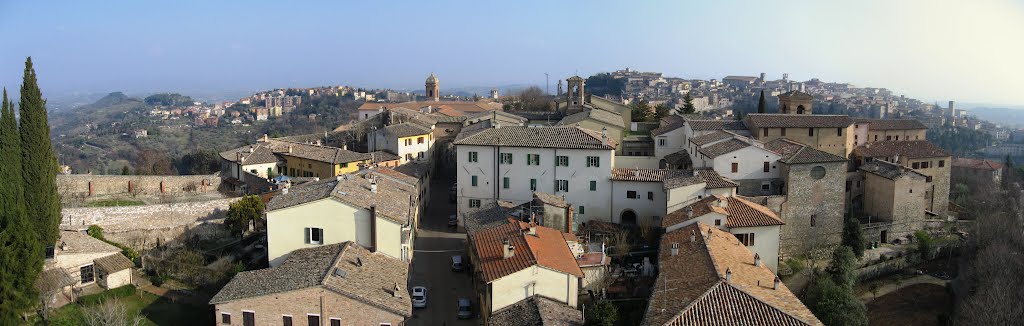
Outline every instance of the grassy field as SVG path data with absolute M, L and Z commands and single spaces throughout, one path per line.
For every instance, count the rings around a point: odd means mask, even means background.
M 145 325 L 212 325 L 212 315 L 206 306 L 197 306 L 172 302 L 164 298 L 142 291 L 135 291 L 135 293 L 119 298 L 120 302 L 126 306 L 127 314 L 132 315 L 137 314 L 143 317 Z M 85 312 L 96 304 L 88 303 L 83 304 L 73 303 L 60 308 L 52 312 L 50 316 L 50 325 L 83 325 L 85 321 Z M 44 325 L 40 320 L 36 325 Z M 111 291 L 107 291 L 97 295 L 102 295 Z M 80 302 L 97 300 L 79 300 Z
M 140 200 L 118 199 L 106 199 L 108 200 L 103 200 L 91 202 L 87 203 L 86 206 L 91 207 L 103 207 L 126 206 L 134 206 L 145 205 L 145 202 Z
M 943 286 L 932 284 L 914 284 L 900 289 L 894 292 L 879 297 L 867 303 L 869 321 L 869 325 L 905 325 L 909 326 L 918 325 L 939 325 L 940 315 L 949 315 L 951 308 L 951 298 Z

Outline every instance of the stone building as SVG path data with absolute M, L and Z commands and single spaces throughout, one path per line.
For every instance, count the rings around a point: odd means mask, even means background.
M 425 95 L 428 100 L 439 101 L 440 96 L 439 93 L 440 92 L 439 87 L 439 82 L 436 76 L 432 72 L 426 80 L 425 85 Z
M 894 239 L 912 235 L 915 231 L 923 229 L 924 225 L 926 204 L 926 190 L 930 186 L 926 181 L 926 176 L 911 169 L 892 163 L 876 160 L 860 166 L 859 170 L 863 172 L 863 178 L 864 186 L 861 191 L 854 193 L 853 203 L 855 216 L 864 216 L 861 221 L 865 231 L 865 240 L 886 243 Z
M 926 181 L 930 186 L 925 191 L 925 196 L 928 200 L 927 207 L 928 214 L 945 218 L 948 209 L 948 205 L 951 174 L 951 155 L 941 148 L 925 140 L 912 140 L 910 141 L 882 141 L 865 144 L 856 148 L 853 153 L 855 166 L 875 160 L 879 160 L 897 164 L 910 168 L 926 176 Z
M 749 129 L 753 137 L 763 142 L 769 142 L 775 139 L 785 138 L 840 157 L 846 158 L 853 148 L 852 137 L 848 137 L 853 131 L 853 120 L 844 115 L 816 115 L 794 114 L 748 114 L 744 119 L 744 123 Z
M 809 94 L 799 91 L 792 91 L 778 95 L 779 101 L 779 114 L 788 114 L 809 115 L 813 114 L 812 107 L 813 96 Z
M 955 177 L 973 177 L 980 181 L 987 181 L 996 184 L 1000 183 L 1002 179 L 1003 164 L 988 160 L 965 158 L 954 158 L 952 172 Z

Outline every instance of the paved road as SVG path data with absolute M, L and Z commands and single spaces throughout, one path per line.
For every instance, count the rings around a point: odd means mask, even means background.
M 447 226 L 448 216 L 455 213 L 455 205 L 448 200 L 448 190 L 455 181 L 454 168 L 442 168 L 432 178 L 430 202 L 426 211 L 420 219 L 420 224 L 416 239 L 411 274 L 410 286 L 427 286 L 427 307 L 415 309 L 414 314 L 407 324 L 411 326 L 422 325 L 474 325 L 479 323 L 479 319 L 467 320 L 457 320 L 457 298 L 469 298 L 475 301 L 476 296 L 467 272 L 456 273 L 450 270 L 449 260 L 452 255 L 459 254 L 465 255 L 466 243 L 466 233 L 449 230 Z

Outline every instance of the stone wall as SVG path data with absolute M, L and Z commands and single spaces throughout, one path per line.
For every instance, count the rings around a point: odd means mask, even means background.
M 230 204 L 239 198 L 230 198 L 196 202 L 116 207 L 101 207 L 67 208 L 63 209 L 61 227 L 65 229 L 84 230 L 90 225 L 98 225 L 104 228 L 104 235 L 110 240 L 130 246 L 136 249 L 148 249 L 160 243 L 165 243 L 178 237 L 189 229 L 193 229 L 202 224 L 212 223 L 221 224 Z
M 58 192 L 63 201 L 67 202 L 79 199 L 110 197 L 138 197 L 183 196 L 196 195 L 218 191 L 222 180 L 217 173 L 212 175 L 160 176 L 110 175 L 58 175 L 56 181 Z
M 783 165 L 781 172 L 785 179 L 785 186 L 786 201 L 780 204 L 780 218 L 784 221 L 780 234 L 780 256 L 798 254 L 808 254 L 818 250 L 825 250 L 840 242 L 844 222 L 845 200 L 846 162 L 831 162 L 790 165 Z M 811 170 L 817 167 L 825 168 L 826 174 L 820 179 L 813 179 Z

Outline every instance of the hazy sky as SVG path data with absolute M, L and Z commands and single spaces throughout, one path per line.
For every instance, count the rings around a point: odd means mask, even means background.
M 627 67 L 687 78 L 720 78 L 726 75 L 755 75 L 763 71 L 776 80 L 784 71 L 798 81 L 812 78 L 888 88 L 915 98 L 1024 105 L 1024 1 L 720 1 L 511 1 L 494 4 L 490 1 L 366 1 L 307 3 L 244 1 L 166 1 L 161 5 L 146 1 L 0 1 L 0 84 L 14 90 L 20 83 L 25 55 L 33 57 L 45 96 L 71 92 L 246 91 L 279 87 L 343 84 L 370 87 L 419 88 L 430 71 L 438 75 L 442 88 L 527 83 L 543 85 L 546 71 L 553 82 L 577 72 L 584 75 Z

